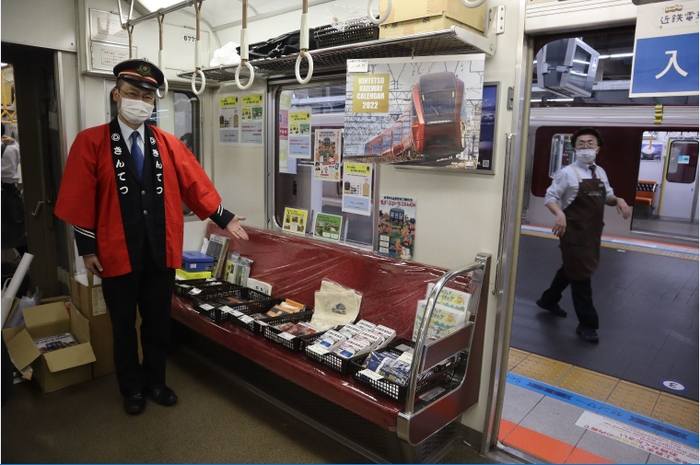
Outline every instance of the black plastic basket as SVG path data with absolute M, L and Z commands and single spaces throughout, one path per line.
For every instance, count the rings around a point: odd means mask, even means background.
M 205 279 L 181 280 L 175 280 L 175 286 L 174 290 L 175 294 L 187 297 L 192 297 L 189 293 L 194 286 L 199 288 L 207 286 L 214 286 L 221 285 L 222 281 L 217 280 L 213 278 L 207 278 Z
M 359 356 L 351 358 L 344 358 L 333 352 L 329 352 L 322 355 L 310 350 L 309 351 L 311 345 L 307 345 L 304 349 L 304 354 L 309 358 L 330 368 L 335 371 L 344 375 L 350 374 L 351 375 L 355 373 L 357 369 L 361 369 L 361 365 L 368 354 L 359 355 Z
M 344 31 L 340 31 L 329 25 L 319 27 L 314 30 L 314 35 L 316 42 L 318 48 L 325 48 L 376 40 L 379 38 L 379 27 L 371 23 L 360 21 L 349 24 Z
M 223 305 L 217 302 L 211 301 L 205 301 L 196 299 L 192 299 L 193 305 L 195 310 L 201 314 L 206 316 L 215 322 L 220 323 L 229 320 L 230 316 L 230 313 L 222 309 Z
M 401 402 L 405 401 L 408 389 L 408 385 L 403 385 L 385 378 L 377 379 L 371 378 L 362 373 L 362 362 L 353 362 L 355 371 L 354 378 L 361 383 L 369 386 L 385 395 L 389 396 L 393 399 Z M 450 358 L 446 363 L 437 366 L 422 374 L 422 378 L 417 382 L 416 395 L 420 394 L 434 387 L 446 384 L 452 379 L 457 365 L 458 357 Z M 393 341 L 386 348 L 375 351 L 377 352 L 392 351 L 396 353 L 404 353 L 396 347 L 403 344 L 414 348 L 414 342 L 406 339 L 398 339 Z
M 255 319 L 248 314 L 232 318 L 231 321 L 254 333 L 258 333 L 262 332 L 262 328 L 270 325 L 274 326 L 289 322 L 309 321 L 313 313 L 312 308 L 295 313 L 273 317 L 265 315 L 265 316 L 259 319 Z M 270 308 L 283 300 L 278 298 L 278 302 L 270 306 Z
M 294 336 L 290 334 L 288 335 L 294 337 L 287 338 L 280 335 L 284 332 L 274 326 L 266 325 L 268 326 L 263 326 L 262 331 L 264 337 L 285 347 L 295 352 L 299 352 L 305 348 L 306 346 L 322 336 L 325 331 L 320 331 L 316 333 L 302 336 Z M 309 316 L 303 320 L 297 321 L 297 323 L 301 322 L 310 321 L 311 316 Z
M 203 300 L 207 300 L 240 294 L 240 290 L 245 288 L 227 282 L 219 281 L 201 281 L 199 282 L 194 282 L 176 283 L 175 288 L 176 294 L 193 299 Z

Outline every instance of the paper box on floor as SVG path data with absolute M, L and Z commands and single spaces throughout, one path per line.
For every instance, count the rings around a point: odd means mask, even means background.
M 13 362 L 20 371 L 31 365 L 33 370 L 33 375 L 44 392 L 52 392 L 92 378 L 92 364 L 96 360 L 90 341 L 90 328 L 88 320 L 78 312 L 68 313 L 63 302 L 58 302 L 24 309 L 25 325 L 2 330 L 2 334 Z M 33 340 L 70 332 L 78 343 L 75 345 L 41 354 Z
M 91 341 L 97 361 L 93 364 L 92 371 L 95 378 L 113 373 L 115 370 L 113 350 L 113 341 L 111 320 L 103 297 L 101 284 L 95 284 L 90 274 L 87 281 L 89 286 L 71 277 L 71 293 L 74 307 L 90 322 Z
M 463 5 L 460 0 L 414 0 L 410 2 L 400 2 L 400 7 L 394 6 L 386 20 L 380 27 L 380 38 L 385 38 L 446 29 L 454 25 L 461 27 L 471 28 L 479 32 L 484 32 L 487 12 L 486 3 L 476 8 L 468 8 Z M 381 11 L 385 13 L 387 6 L 387 0 L 380 0 Z

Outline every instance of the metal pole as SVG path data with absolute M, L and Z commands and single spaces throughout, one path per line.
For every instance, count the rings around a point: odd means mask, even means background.
M 165 15 L 179 10 L 193 5 L 198 1 L 201 2 L 205 0 L 184 0 L 167 8 L 162 8 L 156 11 L 132 20 L 131 19 L 125 24 L 131 25 L 135 25 L 139 23 L 147 21 L 155 18 L 159 15 Z

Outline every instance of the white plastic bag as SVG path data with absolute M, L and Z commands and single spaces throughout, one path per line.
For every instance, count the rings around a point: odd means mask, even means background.
M 230 65 L 236 65 L 240 64 L 241 59 L 236 49 L 239 45 L 233 42 L 229 42 L 222 47 L 214 52 L 214 56 L 210 62 L 210 66 L 215 67 L 215 66 Z

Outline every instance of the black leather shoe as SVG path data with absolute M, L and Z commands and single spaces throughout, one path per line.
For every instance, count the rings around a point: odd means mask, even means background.
M 537 306 L 549 312 L 553 315 L 559 317 L 566 317 L 568 313 L 564 310 L 556 303 L 552 305 L 544 305 L 541 298 L 536 301 Z
M 169 406 L 173 405 L 177 402 L 178 398 L 174 391 L 166 386 L 158 388 L 150 388 L 146 391 L 149 397 L 156 403 L 163 406 Z
M 579 336 L 584 340 L 591 343 L 599 343 L 599 337 L 597 333 L 596 329 L 585 327 L 578 325 L 576 331 Z
M 143 412 L 145 408 L 145 402 L 144 397 L 140 394 L 136 394 L 138 395 L 124 397 L 124 409 L 127 413 L 131 415 L 135 415 L 139 414 Z

